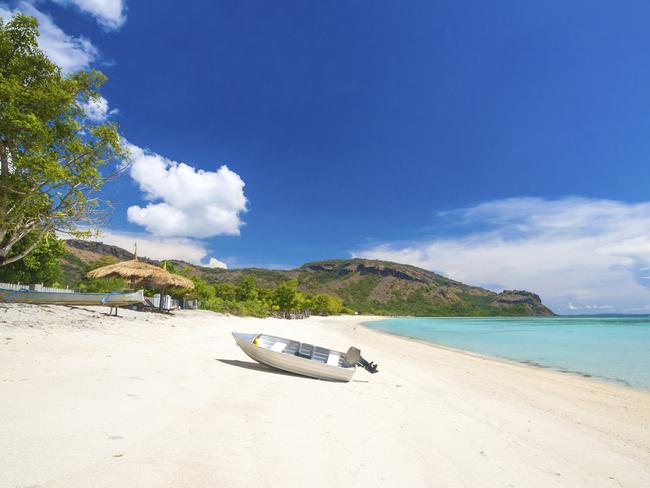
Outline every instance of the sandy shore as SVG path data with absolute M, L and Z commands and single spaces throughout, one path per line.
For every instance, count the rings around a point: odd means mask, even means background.
M 300 321 L 265 320 L 224 317 L 207 312 L 184 312 L 172 317 L 124 311 L 121 318 L 106 317 L 97 310 L 13 305 L 0 306 L 0 487 L 332 487 L 351 486 L 378 487 L 650 487 L 650 393 L 564 374 L 478 357 L 388 336 L 357 325 L 358 318 L 341 317 Z M 338 349 L 357 344 L 367 358 L 379 363 L 380 373 L 374 376 L 359 370 L 350 384 L 330 383 L 274 372 L 252 362 L 233 344 L 231 330 L 274 333 Z

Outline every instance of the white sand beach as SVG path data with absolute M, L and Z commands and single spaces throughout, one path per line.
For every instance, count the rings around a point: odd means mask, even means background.
M 362 486 L 367 487 L 650 487 L 650 393 L 561 373 L 484 358 L 380 334 L 358 325 L 364 317 L 337 317 L 290 321 L 226 317 L 207 312 L 183 312 L 170 316 L 122 311 L 120 318 L 104 316 L 102 309 L 75 309 L 53 306 L 4 305 L 0 307 L 0 487 L 308 487 Z M 367 359 L 379 362 L 380 374 L 373 375 L 359 369 L 351 383 L 331 383 L 275 372 L 250 361 L 229 336 L 232 330 L 271 333 L 341 350 L 356 344 Z

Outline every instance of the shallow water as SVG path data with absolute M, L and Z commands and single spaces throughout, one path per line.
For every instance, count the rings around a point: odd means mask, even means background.
M 650 317 L 569 317 L 535 318 L 522 317 L 512 318 L 394 318 L 366 323 L 368 327 L 403 336 L 478 353 L 504 358 L 598 378 L 640 388 L 650 389 Z

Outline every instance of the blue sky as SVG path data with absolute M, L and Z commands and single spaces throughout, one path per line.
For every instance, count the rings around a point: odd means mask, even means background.
M 0 15 L 22 10 L 41 19 L 43 48 L 69 71 L 92 66 L 101 69 L 110 78 L 102 91 L 107 104 L 94 108 L 97 117 L 118 121 L 135 157 L 130 173 L 106 190 L 117 206 L 103 240 L 126 246 L 137 238 L 141 251 L 156 257 L 178 257 L 214 265 L 291 267 L 307 261 L 334 257 L 369 256 L 416 264 L 490 289 L 523 288 L 535 291 L 559 313 L 650 311 L 650 262 L 648 189 L 650 146 L 650 4 L 646 1 L 472 1 L 227 2 L 200 1 L 42 0 L 0 3 Z

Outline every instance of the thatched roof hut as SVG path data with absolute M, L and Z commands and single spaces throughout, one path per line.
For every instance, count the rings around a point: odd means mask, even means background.
M 133 283 L 145 283 L 154 287 L 166 287 L 175 286 L 190 289 L 194 289 L 194 284 L 190 279 L 177 275 L 171 273 L 159 267 L 140 261 L 136 259 L 129 261 L 125 261 L 101 267 L 88 272 L 87 276 L 91 278 L 107 278 L 118 277 L 128 280 Z

